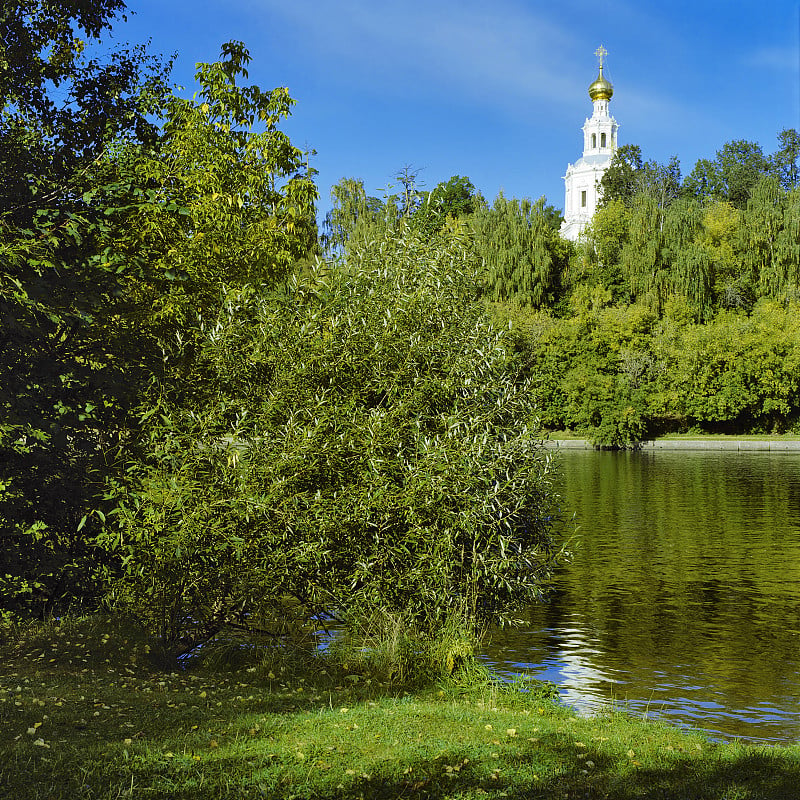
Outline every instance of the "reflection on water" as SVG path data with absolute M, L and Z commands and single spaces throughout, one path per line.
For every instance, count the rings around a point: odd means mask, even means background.
M 582 711 L 594 711 L 612 702 L 633 711 L 708 730 L 720 736 L 782 742 L 800 741 L 800 455 L 789 453 L 692 452 L 680 451 L 647 453 L 563 451 L 563 508 L 575 513 L 579 530 L 572 546 L 573 560 L 559 572 L 550 602 L 530 608 L 522 628 L 494 633 L 485 655 L 503 673 L 526 671 L 558 684 L 566 701 Z

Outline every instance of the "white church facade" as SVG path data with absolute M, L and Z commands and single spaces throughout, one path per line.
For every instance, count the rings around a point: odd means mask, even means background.
M 603 61 L 608 52 L 601 46 L 595 53 L 599 58 L 599 76 L 589 87 L 589 95 L 593 104 L 593 115 L 585 120 L 583 127 L 584 146 L 582 158 L 568 166 L 564 179 L 565 189 L 564 219 L 560 231 L 562 237 L 569 240 L 576 241 L 597 210 L 601 192 L 600 182 L 617 148 L 618 123 L 609 113 L 609 102 L 613 94 L 613 85 L 603 76 Z

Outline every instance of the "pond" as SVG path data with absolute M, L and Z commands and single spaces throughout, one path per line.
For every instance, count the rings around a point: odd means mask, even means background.
M 800 453 L 758 453 L 691 451 L 611 452 L 561 451 L 563 507 L 575 515 L 578 528 L 570 547 L 573 560 L 558 570 L 551 600 L 528 609 L 521 628 L 493 633 L 485 648 L 485 658 L 505 675 L 525 672 L 557 683 L 565 702 L 587 713 L 610 705 L 708 731 L 714 736 L 777 743 L 800 742 Z

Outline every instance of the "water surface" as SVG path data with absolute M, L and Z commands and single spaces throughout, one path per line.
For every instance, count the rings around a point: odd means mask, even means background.
M 559 684 L 565 701 L 586 712 L 611 704 L 705 730 L 722 737 L 786 743 L 800 741 L 800 453 L 678 451 L 636 452 L 562 451 L 563 507 L 575 513 L 578 530 L 571 547 L 573 560 L 558 572 L 551 602 L 530 608 L 520 629 L 495 633 L 486 648 L 486 658 L 507 674 L 525 670 Z

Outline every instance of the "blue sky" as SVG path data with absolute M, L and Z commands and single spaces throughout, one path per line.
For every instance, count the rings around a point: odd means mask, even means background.
M 312 162 L 319 171 L 320 212 L 328 210 L 330 186 L 344 176 L 362 178 L 369 193 L 379 196 L 402 166 L 412 165 L 428 189 L 456 174 L 468 176 L 491 202 L 501 189 L 507 196 L 539 198 L 563 208 L 563 173 L 582 153 L 581 127 L 592 106 L 586 90 L 597 74 L 595 51 L 601 43 L 608 51 L 605 73 L 616 89 L 609 108 L 620 124 L 619 142 L 639 144 L 645 158 L 664 162 L 677 154 L 686 176 L 698 158 L 711 158 L 724 143 L 733 139 L 757 140 L 768 154 L 777 148 L 776 133 L 786 127 L 800 128 L 800 1 L 699 0 L 649 3 L 638 0 L 549 0 L 402 0 L 129 0 L 130 20 L 114 27 L 114 39 L 136 43 L 152 39 L 152 51 L 177 55 L 174 78 L 191 95 L 195 61 L 216 61 L 222 41 L 243 40 L 251 51 L 250 80 L 264 88 L 286 85 L 298 103 L 284 128 L 297 146 L 318 151 Z

